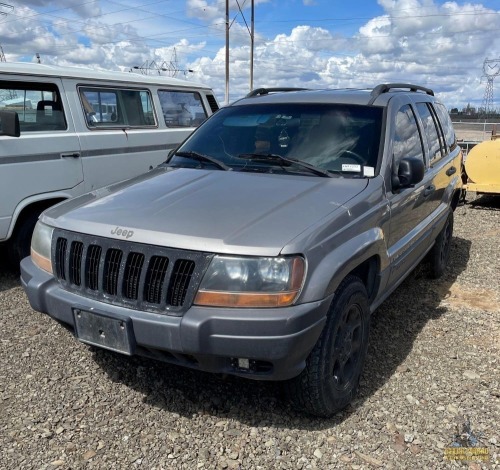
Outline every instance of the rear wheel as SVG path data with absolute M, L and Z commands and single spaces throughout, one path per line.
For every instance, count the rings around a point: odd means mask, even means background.
M 366 289 L 360 279 L 354 276 L 348 276 L 341 284 L 337 290 L 329 310 L 326 324 L 321 335 L 306 362 L 306 367 L 299 376 L 290 380 L 285 383 L 285 390 L 293 405 L 297 408 L 322 417 L 330 417 L 348 405 L 357 392 L 368 344 L 370 314 Z
M 451 210 L 444 227 L 436 239 L 435 243 L 428 256 L 429 272 L 429 276 L 434 279 L 439 278 L 444 272 L 448 263 L 453 232 L 453 213 Z

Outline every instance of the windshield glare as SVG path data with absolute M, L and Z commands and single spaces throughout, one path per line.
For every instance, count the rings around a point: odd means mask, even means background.
M 233 106 L 221 109 L 199 128 L 178 150 L 184 152 L 197 152 L 214 158 L 234 169 L 242 169 L 251 166 L 265 166 L 265 159 L 248 160 L 248 154 L 276 155 L 301 161 L 325 170 L 363 176 L 374 176 L 379 151 L 382 117 L 382 108 L 349 105 L 293 104 L 255 104 L 257 105 Z M 185 159 L 173 155 L 169 163 L 182 164 Z M 276 160 L 270 159 L 270 164 L 277 166 Z M 190 162 L 193 167 L 197 162 Z

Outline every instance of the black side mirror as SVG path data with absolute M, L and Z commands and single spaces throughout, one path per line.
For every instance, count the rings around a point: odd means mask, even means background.
M 410 187 L 422 181 L 425 171 L 425 167 L 423 161 L 415 157 L 406 157 L 401 160 L 399 164 L 398 174 L 392 176 L 392 189 L 396 190 L 401 188 Z
M 20 137 L 20 127 L 19 118 L 17 112 L 9 110 L 0 111 L 0 135 L 5 135 L 13 137 Z

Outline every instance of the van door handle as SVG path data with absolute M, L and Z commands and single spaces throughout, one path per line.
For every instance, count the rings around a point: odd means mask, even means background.
M 424 193 L 424 197 L 427 197 L 435 191 L 435 186 L 433 185 L 431 185 L 426 188 L 425 187 Z
M 452 174 L 456 173 L 456 168 L 454 166 L 450 167 L 446 172 L 446 175 L 449 176 L 454 175 Z
M 79 158 L 81 154 L 78 152 L 72 152 L 74 153 L 62 154 L 61 153 L 61 157 L 64 158 Z

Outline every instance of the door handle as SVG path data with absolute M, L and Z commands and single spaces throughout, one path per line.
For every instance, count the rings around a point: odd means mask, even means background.
M 449 176 L 454 175 L 452 174 L 456 173 L 456 168 L 454 166 L 450 167 L 446 172 L 446 175 Z
M 71 153 L 61 153 L 61 158 L 79 158 L 80 156 L 80 152 L 75 152 Z
M 433 185 L 431 185 L 426 188 L 425 187 L 424 193 L 424 197 L 427 197 L 435 191 L 435 186 Z
M 72 152 L 74 153 L 62 154 L 61 153 L 61 157 L 64 158 L 78 158 L 82 155 L 78 152 Z

